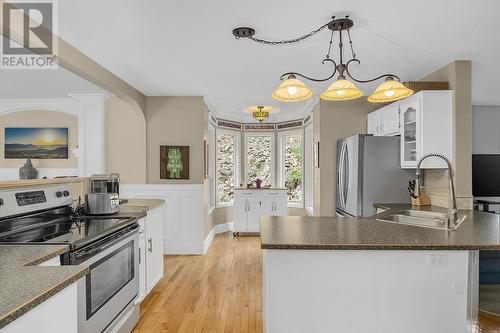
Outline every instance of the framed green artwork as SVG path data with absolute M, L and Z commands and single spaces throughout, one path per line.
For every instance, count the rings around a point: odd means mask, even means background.
M 189 146 L 160 146 L 160 179 L 172 179 L 185 180 L 189 179 Z

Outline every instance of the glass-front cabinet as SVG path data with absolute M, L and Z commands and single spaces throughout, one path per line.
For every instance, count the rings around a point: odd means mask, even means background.
M 419 99 L 414 99 L 407 103 L 402 103 L 400 106 L 400 115 L 401 137 L 401 167 L 416 167 L 416 163 L 420 155 L 419 153 L 420 147 L 419 129 L 420 125 L 418 120 L 419 114 Z

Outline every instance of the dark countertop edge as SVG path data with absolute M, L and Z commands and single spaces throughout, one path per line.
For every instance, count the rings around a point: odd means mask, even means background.
M 33 309 L 48 299 L 64 289 L 84 276 L 89 272 L 89 267 L 81 267 L 80 270 L 75 272 L 62 281 L 51 288 L 38 295 L 34 296 L 30 301 L 23 304 L 0 317 L 0 329 L 1 329 L 14 321 Z M 74 267 L 79 267 L 77 266 L 71 266 Z
M 384 244 L 378 245 L 374 244 L 372 245 L 368 244 L 322 245 L 302 245 L 280 244 L 267 244 L 261 243 L 261 249 L 274 250 L 306 250 L 310 251 L 319 250 L 351 250 L 355 251 L 364 250 L 442 250 L 464 250 L 468 251 L 475 250 L 500 250 L 500 245 L 444 245 L 439 245 L 425 244 L 421 245 L 409 244 Z

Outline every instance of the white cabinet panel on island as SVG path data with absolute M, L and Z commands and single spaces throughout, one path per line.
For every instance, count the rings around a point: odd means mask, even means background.
M 355 333 L 363 332 L 378 333 L 436 333 L 451 332 L 475 333 L 475 324 L 477 317 L 477 251 L 372 251 L 274 250 L 264 249 L 263 254 L 263 301 L 264 333 L 299 333 L 308 332 L 321 333 L 332 332 Z
M 260 232 L 260 216 L 285 216 L 287 213 L 287 202 L 286 189 L 235 189 L 234 220 L 234 232 Z
M 43 333 L 77 333 L 78 329 L 77 308 L 77 282 L 75 282 L 37 306 L 8 325 L 0 329 L 0 333 L 26 333 L 30 332 Z

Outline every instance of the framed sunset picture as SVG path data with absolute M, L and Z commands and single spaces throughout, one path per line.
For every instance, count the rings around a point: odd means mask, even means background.
M 32 128 L 10 127 L 5 129 L 5 136 L 4 157 L 7 159 L 68 159 L 68 128 Z

